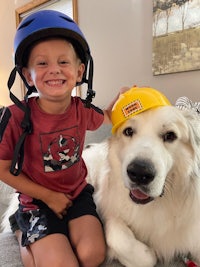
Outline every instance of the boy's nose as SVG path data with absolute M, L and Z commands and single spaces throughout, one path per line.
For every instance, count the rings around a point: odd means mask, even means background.
M 60 68 L 57 64 L 53 64 L 49 66 L 49 72 L 53 74 L 59 74 L 61 72 Z

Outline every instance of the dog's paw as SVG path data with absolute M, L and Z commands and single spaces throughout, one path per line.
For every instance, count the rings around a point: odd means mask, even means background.
M 143 244 L 142 243 L 140 247 L 139 245 L 136 249 L 135 247 L 135 253 L 139 253 L 136 255 L 139 255 L 140 261 L 142 263 L 137 266 L 139 267 L 153 267 L 155 266 L 157 262 L 157 258 L 155 253 L 154 250 L 150 249 L 150 248 Z
M 144 244 L 139 242 L 138 242 L 136 246 L 132 249 L 132 253 L 127 255 L 127 254 L 120 258 L 118 258 L 119 260 L 124 266 L 129 267 L 153 267 L 155 266 L 157 262 L 157 258 L 155 252 Z

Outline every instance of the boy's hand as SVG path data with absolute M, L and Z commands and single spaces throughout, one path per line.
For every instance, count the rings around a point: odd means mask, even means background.
M 72 206 L 72 201 L 70 200 L 70 196 L 66 194 L 59 192 L 51 191 L 48 195 L 45 200 L 43 200 L 48 206 L 51 210 L 53 210 L 56 215 L 61 219 L 63 218 L 63 216 L 67 214 L 67 209 Z
M 120 94 L 122 94 L 129 90 L 131 88 L 129 87 L 126 86 L 122 87 L 119 91 Z
M 111 115 L 112 109 L 115 103 L 118 99 L 121 94 L 124 93 L 130 89 L 129 87 L 125 86 L 121 88 L 120 88 L 119 92 L 116 97 L 112 100 L 108 107 L 104 110 L 104 123 L 111 123 Z

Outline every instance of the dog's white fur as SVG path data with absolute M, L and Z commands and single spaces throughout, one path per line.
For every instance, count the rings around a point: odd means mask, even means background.
M 13 189 L 13 194 L 12 192 L 11 197 L 8 208 L 7 209 L 3 215 L 2 217 L 2 221 L 0 227 L 1 230 L 2 228 L 2 232 L 10 232 L 11 230 L 9 221 L 9 217 L 16 212 L 16 211 L 18 207 L 18 194 L 15 193 Z
M 95 187 L 94 197 L 101 217 L 105 227 L 106 238 L 109 250 L 108 258 L 117 258 L 125 267 L 153 267 L 157 261 L 167 263 L 180 253 L 186 255 L 190 252 L 198 264 L 200 264 L 200 119 L 198 115 L 189 111 L 181 111 L 174 107 L 163 107 L 143 112 L 135 116 L 122 125 L 113 137 L 101 144 L 96 144 L 85 150 L 84 155 L 89 172 L 89 180 Z M 132 166 L 137 161 L 144 163 L 144 167 L 149 164 L 154 171 L 154 177 L 148 184 L 133 183 L 127 173 L 128 166 Z M 129 192 L 134 188 L 139 188 L 155 199 L 147 204 L 137 204 L 130 199 Z
M 135 116 L 122 125 L 114 136 L 102 143 L 91 145 L 83 154 L 88 170 L 88 179 L 95 187 L 94 197 L 100 215 L 104 224 L 108 250 L 108 259 L 118 259 L 125 267 L 153 267 L 157 261 L 169 262 L 180 253 L 186 255 L 190 252 L 195 260 L 200 264 L 200 119 L 194 112 L 178 110 L 174 107 L 163 107 L 143 112 Z M 146 165 L 150 164 L 155 174 L 152 180 L 144 185 L 138 185 L 130 180 L 126 168 L 138 160 Z M 133 188 L 138 188 L 155 200 L 145 204 L 137 204 L 128 196 Z M 8 217 L 16 208 L 16 197 L 13 198 L 12 203 L 4 218 L 3 223 L 7 228 Z

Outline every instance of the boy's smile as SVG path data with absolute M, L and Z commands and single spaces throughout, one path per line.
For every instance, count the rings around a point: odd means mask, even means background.
M 48 86 L 55 87 L 55 86 L 58 87 L 62 86 L 66 81 L 67 80 L 58 79 L 60 80 L 50 80 L 46 82 L 48 85 Z

